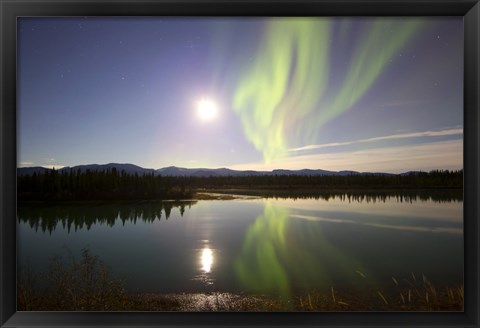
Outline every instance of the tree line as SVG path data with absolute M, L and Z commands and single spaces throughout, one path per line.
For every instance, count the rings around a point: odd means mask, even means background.
M 405 189 L 463 189 L 463 170 L 454 171 L 446 170 L 436 170 L 428 172 L 413 172 L 408 174 L 398 175 L 364 174 L 310 176 L 300 175 L 265 175 L 197 177 L 165 176 L 150 174 L 130 174 L 124 171 L 119 172 L 114 168 L 106 171 L 79 170 L 59 171 L 54 169 L 17 177 L 17 195 L 19 201 L 65 201 L 88 200 L 146 200 L 150 199 L 169 200 L 193 199 L 198 190 L 235 189 L 289 190 L 304 189 L 320 191 L 336 190 Z
M 179 183 L 151 174 L 129 174 L 123 170 L 119 172 L 115 168 L 105 171 L 87 170 L 83 172 L 79 169 L 67 171 L 47 170 L 42 173 L 34 173 L 17 177 L 17 192 L 18 200 L 45 200 L 50 201 L 67 200 L 133 200 L 156 199 L 190 199 L 193 195 L 192 190 Z

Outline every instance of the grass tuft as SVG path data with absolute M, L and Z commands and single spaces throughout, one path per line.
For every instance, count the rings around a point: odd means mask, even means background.
M 358 270 L 354 271 L 362 277 L 362 278 L 366 278 L 366 275 L 362 272 Z
M 396 281 L 395 277 L 392 277 L 392 279 L 396 286 L 399 286 L 399 284 L 397 280 Z
M 377 293 L 381 298 L 386 305 L 388 305 L 388 303 L 386 299 L 383 294 L 379 291 L 377 291 Z
M 335 295 L 333 287 L 331 287 L 331 291 L 333 302 L 334 303 L 336 303 Z

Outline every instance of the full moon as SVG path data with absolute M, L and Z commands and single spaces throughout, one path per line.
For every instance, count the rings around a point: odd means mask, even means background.
M 206 99 L 201 99 L 198 104 L 197 108 L 197 112 L 200 119 L 204 121 L 210 121 L 214 119 L 217 115 L 217 108 L 214 102 L 210 100 Z

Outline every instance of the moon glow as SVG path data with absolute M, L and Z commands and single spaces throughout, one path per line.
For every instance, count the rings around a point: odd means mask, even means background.
M 197 110 L 198 117 L 203 121 L 211 121 L 216 118 L 217 114 L 217 108 L 216 104 L 212 101 L 211 100 L 202 98 L 198 103 Z

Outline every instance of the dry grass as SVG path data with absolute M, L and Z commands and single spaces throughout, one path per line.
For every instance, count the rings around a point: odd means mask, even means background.
M 208 293 L 156 294 L 147 293 L 133 294 L 127 292 L 122 281 L 112 277 L 103 262 L 91 254 L 88 249 L 84 249 L 79 260 L 70 255 L 66 261 L 59 257 L 53 258 L 48 273 L 40 276 L 34 274 L 27 266 L 22 268 L 17 287 L 17 310 L 23 311 L 210 311 L 248 312 L 257 311 L 267 312 L 280 311 L 316 311 L 320 312 L 331 311 L 462 311 L 464 304 L 464 286 L 453 286 L 435 287 L 424 274 L 420 280 L 412 273 L 411 279 L 398 280 L 393 276 L 390 285 L 381 290 L 376 289 L 357 291 L 341 290 L 333 286 L 323 291 L 314 291 L 288 299 L 262 295 L 248 295 L 218 292 Z M 39 288 L 39 281 L 47 282 L 45 288 Z M 357 270 L 359 277 L 365 278 L 365 274 Z
M 317 291 L 308 293 L 297 298 L 295 309 L 299 311 L 463 311 L 464 307 L 464 289 L 463 285 L 454 287 L 450 286 L 439 288 L 435 287 L 424 274 L 420 282 L 412 272 L 412 281 L 405 279 L 403 284 L 398 281 L 395 277 L 392 277 L 393 286 L 383 291 L 370 291 L 356 292 L 335 290 L 335 295 L 333 287 L 328 291 L 321 292 Z M 327 295 L 331 293 L 330 297 Z
M 88 249 L 82 249 L 81 258 L 77 260 L 73 255 L 69 254 L 67 262 L 60 255 L 51 259 L 49 270 L 46 274 L 35 276 L 28 266 L 23 268 L 17 284 L 17 309 L 21 311 L 42 311 L 46 310 L 67 311 L 89 311 L 93 310 L 106 311 L 122 308 L 125 304 L 128 298 L 122 281 L 111 277 L 108 268 L 97 257 L 92 255 Z M 46 285 L 45 289 L 39 287 L 39 280 Z

